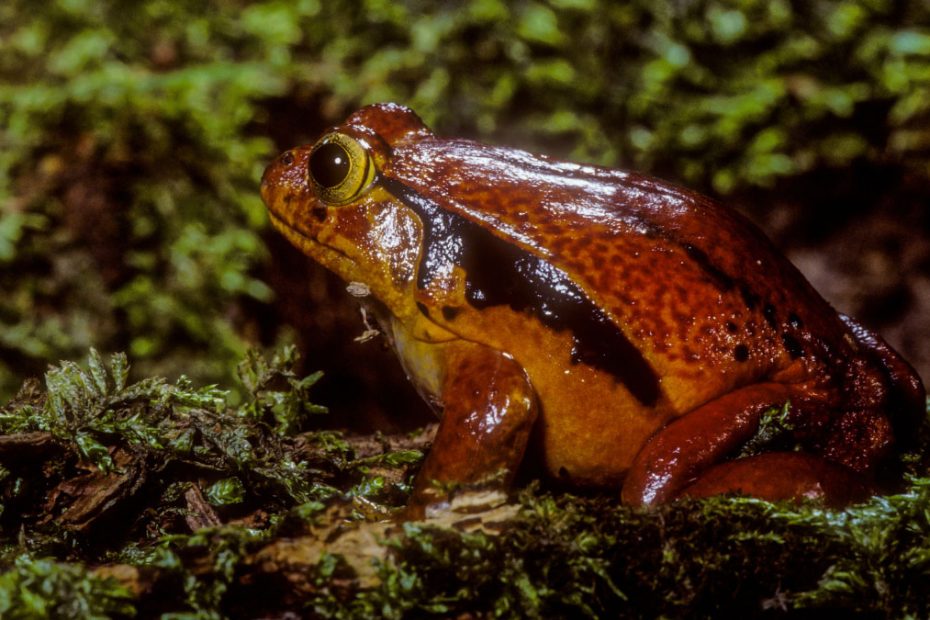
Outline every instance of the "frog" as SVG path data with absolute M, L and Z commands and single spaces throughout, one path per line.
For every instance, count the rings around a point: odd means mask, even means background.
M 624 505 L 650 507 L 680 499 L 735 493 L 773 500 L 809 499 L 837 506 L 860 500 L 881 486 L 879 473 L 907 441 L 924 409 L 925 390 L 915 370 L 875 333 L 832 307 L 746 216 L 702 194 L 635 172 L 569 162 L 517 149 L 437 136 L 411 109 L 391 102 L 362 107 L 313 143 L 286 150 L 268 165 L 260 185 L 272 225 L 298 249 L 361 291 L 410 380 L 440 418 L 434 440 L 415 478 L 406 514 L 412 519 L 449 502 L 451 489 L 479 483 L 507 489 L 519 474 L 545 479 L 558 487 L 615 494 Z M 790 442 L 747 451 L 769 412 L 783 410 Z

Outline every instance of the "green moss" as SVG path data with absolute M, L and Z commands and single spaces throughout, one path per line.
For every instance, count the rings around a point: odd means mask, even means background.
M 72 559 L 95 563 L 119 562 L 158 573 L 163 589 L 158 607 L 181 617 L 214 618 L 273 612 L 277 607 L 302 608 L 316 617 L 448 617 L 466 613 L 504 617 L 749 617 L 841 613 L 849 617 L 922 617 L 929 614 L 930 478 L 912 477 L 902 492 L 837 511 L 813 504 L 773 503 L 738 496 L 682 501 L 648 510 L 623 507 L 612 497 L 582 497 L 548 491 L 535 484 L 517 493 L 518 513 L 500 526 L 474 531 L 431 523 L 408 523 L 384 539 L 375 582 L 353 587 L 353 566 L 337 553 L 325 551 L 316 565 L 298 569 L 300 588 L 282 574 L 277 582 L 255 576 L 251 555 L 273 542 L 305 540 L 310 525 L 338 540 L 348 518 L 364 524 L 406 502 L 408 468 L 421 459 L 419 450 L 383 450 L 358 458 L 349 439 L 332 431 L 308 429 L 321 409 L 305 403 L 307 382 L 292 374 L 296 356 L 288 349 L 268 359 L 250 354 L 241 369 L 249 399 L 235 408 L 222 402 L 222 391 L 150 379 L 128 384 L 124 356 L 114 356 L 107 365 L 93 352 L 85 368 L 68 363 L 49 370 L 45 391 L 34 385 L 1 411 L 4 428 L 33 438 L 36 431 L 53 433 L 63 453 L 45 456 L 46 491 L 22 489 L 36 484 L 34 467 L 21 460 L 5 461 L 0 484 L 10 506 L 1 516 L 6 553 L 0 558 L 0 603 L 33 610 L 89 610 L 88 614 L 129 614 L 152 603 L 102 580 Z M 106 539 L 77 537 L 65 520 L 59 526 L 39 517 L 56 482 L 75 485 L 74 462 L 113 467 L 105 458 L 117 446 L 129 447 L 169 467 L 172 475 L 150 476 L 148 493 L 131 503 L 130 528 L 108 528 Z M 243 524 L 203 528 L 193 534 L 170 523 L 190 517 L 198 504 L 183 503 L 195 486 L 224 521 L 237 516 Z M 783 408 L 771 410 L 762 426 L 760 450 L 788 434 Z M 927 422 L 913 462 L 927 452 Z M 275 593 L 270 598 L 251 595 L 252 587 Z M 280 418 L 280 411 L 300 411 L 300 416 Z
M 407 523 L 402 534 L 388 542 L 395 554 L 393 562 L 382 565 L 380 587 L 355 594 L 348 602 L 332 595 L 313 596 L 306 604 L 322 617 L 447 617 L 465 613 L 503 617 L 715 617 L 806 616 L 811 613 L 840 613 L 847 617 L 924 617 L 930 610 L 925 594 L 928 579 L 923 569 L 930 546 L 930 525 L 925 514 L 930 498 L 927 479 L 919 479 L 906 494 L 873 500 L 843 511 L 825 511 L 817 507 L 770 503 L 742 497 L 680 502 L 647 512 L 621 507 L 612 499 L 585 499 L 564 495 L 555 496 L 530 489 L 521 495 L 522 512 L 499 536 Z
M 204 500 L 231 515 L 260 510 L 266 523 L 296 506 L 347 493 L 361 497 L 386 497 L 407 486 L 384 482 L 384 472 L 391 468 L 403 470 L 417 463 L 422 455 L 416 450 L 390 451 L 356 459 L 350 446 L 336 431 L 314 430 L 313 420 L 325 414 L 325 408 L 308 401 L 308 391 L 320 373 L 301 378 L 293 372 L 299 356 L 288 346 L 268 360 L 252 352 L 239 366 L 247 399 L 234 408 L 226 400 L 227 392 L 212 386 L 195 388 L 184 378 L 172 384 L 159 377 L 128 383 L 129 368 L 125 355 L 114 355 L 108 364 L 92 349 L 86 369 L 69 361 L 47 371 L 44 389 L 32 381 L 26 385 L 18 398 L 0 409 L 0 434 L 24 436 L 20 457 L 7 460 L 0 474 L 0 487 L 8 510 L 0 516 L 7 538 L 26 533 L 27 549 L 44 550 L 55 536 L 72 537 L 67 528 L 62 533 L 46 517 L 62 509 L 47 503 L 62 487 L 66 497 L 76 494 L 73 484 L 89 484 L 82 472 L 96 470 L 111 477 L 98 478 L 93 493 L 115 493 L 110 503 L 132 505 L 142 493 L 143 510 L 132 527 L 119 529 L 129 539 L 143 529 L 148 539 L 173 528 L 161 522 L 172 515 L 184 519 L 183 496 L 195 485 L 203 490 Z M 120 486 L 119 476 L 129 476 L 126 487 Z M 117 548 L 117 535 L 104 548 Z M 102 512 L 117 509 L 104 504 Z
M 97 577 L 84 566 L 31 557 L 28 553 L 16 556 L 0 573 L 0 616 L 14 620 L 42 620 L 50 618 L 85 620 L 136 616 L 136 611 L 131 593 L 114 581 Z

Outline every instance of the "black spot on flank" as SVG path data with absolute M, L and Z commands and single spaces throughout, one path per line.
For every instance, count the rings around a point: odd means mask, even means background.
M 312 212 L 313 216 L 319 221 L 322 222 L 326 220 L 327 214 L 327 209 L 323 207 L 313 207 Z
M 719 289 L 724 291 L 732 289 L 734 285 L 733 279 L 727 274 L 713 264 L 707 254 L 701 249 L 687 243 L 682 245 L 684 250 L 701 268 Z
M 771 304 L 766 304 L 763 310 L 763 314 L 766 321 L 770 326 L 774 328 L 777 324 L 776 315 L 776 311 L 775 307 Z
M 563 270 L 514 244 L 496 236 L 486 228 L 459 215 L 442 209 L 439 205 L 396 180 L 384 177 L 381 181 L 383 187 L 417 213 L 423 225 L 423 254 L 417 271 L 417 285 L 423 289 L 440 273 L 447 273 L 450 265 L 460 266 L 465 273 L 465 295 L 469 304 L 476 309 L 503 306 L 531 315 L 554 331 L 570 331 L 573 342 L 571 362 L 586 364 L 609 373 L 641 403 L 648 406 L 656 405 L 661 394 L 657 374 L 642 354 L 618 327 Z
M 569 473 L 567 469 L 563 466 L 559 468 L 558 474 L 560 478 L 567 478 L 569 477 Z
M 427 307 L 423 304 L 419 302 L 415 302 L 418 309 L 424 316 L 429 317 L 429 311 Z
M 803 327 L 803 322 L 796 314 L 792 313 L 788 317 L 788 322 L 790 326 L 796 329 Z
M 443 306 L 441 310 L 442 315 L 445 320 L 450 321 L 454 320 L 461 312 L 461 308 L 450 306 Z
M 738 327 L 734 322 L 730 321 L 729 320 L 726 324 L 726 328 L 729 333 L 734 334 L 738 331 Z
M 743 344 L 738 344 L 734 349 L 734 355 L 735 359 L 739 362 L 744 362 L 748 360 L 749 354 L 749 350 L 747 345 Z
M 804 355 L 804 351 L 802 345 L 795 337 L 785 331 L 782 335 L 782 341 L 787 351 L 792 358 L 796 359 Z

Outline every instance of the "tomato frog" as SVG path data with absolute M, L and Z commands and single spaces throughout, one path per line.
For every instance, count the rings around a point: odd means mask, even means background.
M 774 500 L 807 497 L 838 505 L 864 497 L 874 488 L 875 473 L 924 411 L 924 387 L 913 369 L 874 333 L 834 310 L 747 219 L 707 197 L 640 174 L 561 161 L 513 149 L 436 136 L 410 109 L 392 103 L 363 107 L 312 144 L 291 149 L 274 160 L 264 173 L 260 190 L 274 226 L 298 248 L 348 282 L 366 285 L 369 303 L 410 379 L 441 417 L 437 435 L 417 476 L 408 511 L 417 516 L 431 503 L 444 501 L 449 485 L 492 479 L 508 485 L 519 469 L 576 488 L 613 489 L 627 505 L 651 505 L 682 497 L 737 492 Z M 757 434 L 763 413 L 786 404 L 792 447 L 741 455 L 742 447 Z

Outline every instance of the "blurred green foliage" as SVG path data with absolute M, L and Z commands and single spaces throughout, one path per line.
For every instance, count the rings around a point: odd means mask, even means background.
M 10 620 L 42 620 L 48 618 L 98 620 L 114 617 L 130 617 L 136 615 L 129 590 L 111 581 L 93 576 L 85 566 L 58 562 L 51 559 L 38 559 L 24 553 L 14 559 L 11 566 L 0 575 L 0 615 Z
M 256 187 L 264 165 L 276 150 L 306 140 L 362 103 L 391 99 L 414 107 L 440 134 L 473 136 L 597 163 L 635 167 L 720 193 L 773 185 L 779 179 L 854 163 L 901 167 L 926 180 L 930 175 L 930 7 L 921 0 L 638 0 L 616 3 L 589 0 L 428 2 L 375 0 L 348 1 L 58 0 L 40 3 L 12 0 L 0 4 L 0 350 L 0 399 L 51 360 L 77 357 L 89 346 L 130 352 L 141 371 L 213 381 L 228 380 L 249 339 L 270 342 L 281 336 L 256 318 L 274 296 L 262 276 L 267 258 L 260 234 L 267 225 Z

